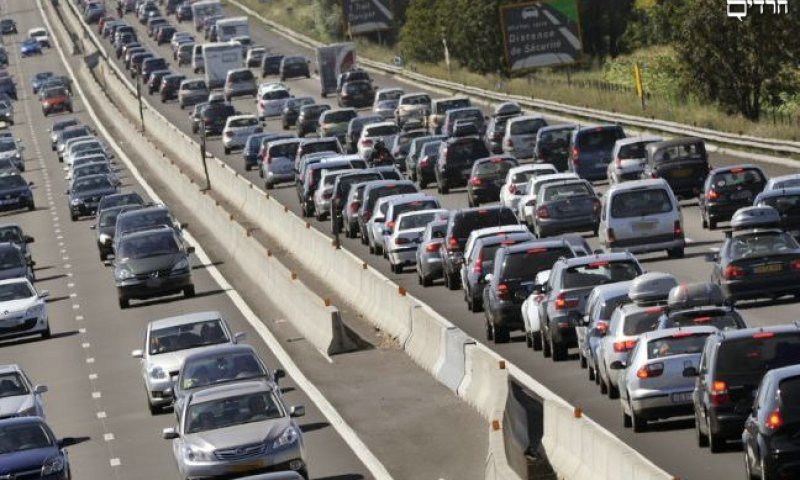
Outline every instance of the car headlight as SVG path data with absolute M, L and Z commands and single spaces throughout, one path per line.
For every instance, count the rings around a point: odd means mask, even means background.
M 100 243 L 108 245 L 107 244 L 111 243 L 112 239 L 110 235 L 103 233 L 101 233 L 98 238 Z
M 272 448 L 277 449 L 285 447 L 293 444 L 299 439 L 299 434 L 296 428 L 292 427 L 288 427 L 273 443 Z
M 71 205 L 76 206 L 80 205 L 83 203 L 82 199 L 78 198 L 72 198 L 70 202 Z
M 212 461 L 212 453 L 195 448 L 191 447 L 184 447 L 184 453 L 185 457 L 190 461 Z
M 18 159 L 22 158 L 21 157 L 21 155 L 18 151 L 18 153 L 15 153 L 14 157 Z
M 116 278 L 120 280 L 124 280 L 132 277 L 133 275 L 131 271 L 129 269 L 125 268 L 119 268 L 116 272 Z
M 42 467 L 41 474 L 43 477 L 45 476 L 54 474 L 63 471 L 65 467 L 65 461 L 63 455 L 57 455 L 46 460 Z
M 172 271 L 176 271 L 185 270 L 189 268 L 189 264 L 188 259 L 184 258 L 178 262 L 173 266 Z
M 154 366 L 154 367 L 150 369 L 149 374 L 153 379 L 163 379 L 167 378 L 167 375 L 163 368 L 159 366 Z
M 38 317 L 41 315 L 45 305 L 39 304 L 33 306 L 28 308 L 25 314 L 26 317 Z

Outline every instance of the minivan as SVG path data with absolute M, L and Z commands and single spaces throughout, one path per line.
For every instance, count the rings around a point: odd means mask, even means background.
M 540 129 L 548 125 L 546 120 L 541 116 L 526 116 L 514 117 L 507 122 L 502 142 L 502 148 L 504 153 L 514 156 L 518 159 L 525 158 L 531 158 L 534 156 L 537 134 Z
M 233 97 L 244 96 L 256 96 L 257 89 L 254 75 L 249 69 L 243 68 L 239 69 L 229 70 L 227 74 L 224 86 L 224 93 L 226 100 L 230 102 Z
M 605 180 L 607 175 L 607 168 L 612 159 L 611 155 L 616 141 L 626 136 L 622 127 L 617 125 L 603 125 L 592 127 L 578 128 L 574 130 L 570 143 L 568 162 L 569 170 L 575 173 L 580 177 L 589 180 Z
M 203 48 L 203 44 L 195 44 L 193 50 L 191 62 L 192 68 L 195 74 L 201 73 L 205 71 L 204 65 Z
M 647 162 L 644 167 L 642 178 L 661 178 L 665 179 L 674 193 L 679 198 L 696 198 L 702 191 L 703 185 L 710 170 L 706 148 L 703 140 L 699 138 L 679 138 L 662 142 L 654 143 L 647 145 Z

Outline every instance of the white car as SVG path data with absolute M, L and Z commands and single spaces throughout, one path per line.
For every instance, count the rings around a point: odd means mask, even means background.
M 764 187 L 764 191 L 793 188 L 800 187 L 800 174 L 788 174 L 770 178 L 767 182 L 766 186 Z
M 381 140 L 388 149 L 394 143 L 394 139 L 397 135 L 399 130 L 397 126 L 394 122 L 380 122 L 365 125 L 362 130 L 357 146 L 357 153 L 365 160 L 369 157 L 373 150 L 374 145 Z
M 282 113 L 286 103 L 292 96 L 288 88 L 274 88 L 262 91 L 259 89 L 257 104 L 257 109 L 259 118 L 263 118 L 280 116 Z
M 14 278 L 0 281 L 0 338 L 7 338 L 39 334 L 44 338 L 49 338 L 51 334 L 48 316 L 48 309 L 45 300 L 49 295 L 48 291 L 38 292 L 27 278 Z
M 177 377 L 184 360 L 190 354 L 222 345 L 237 343 L 245 338 L 243 333 L 233 334 L 220 312 L 210 311 L 208 312 L 192 313 L 152 321 L 147 325 L 143 349 L 131 351 L 132 357 L 140 359 L 141 373 L 146 391 L 148 403 L 151 413 L 157 413 L 162 407 L 171 404 L 172 398 L 173 377 Z
M 628 137 L 617 140 L 612 151 L 612 161 L 608 163 L 607 174 L 608 180 L 611 185 L 627 181 L 640 179 L 647 159 L 646 147 L 649 144 L 663 141 L 662 137 L 646 136 L 640 137 Z
M 41 27 L 37 27 L 29 30 L 28 33 L 28 38 L 36 39 L 42 47 L 50 47 L 51 45 L 48 32 L 45 28 Z
M 253 134 L 263 132 L 263 127 L 259 119 L 254 115 L 235 115 L 227 118 L 222 134 L 222 141 L 225 155 L 230 154 L 232 150 L 243 148 L 248 137 Z
M 391 235 L 387 238 L 385 248 L 391 269 L 395 273 L 402 273 L 404 266 L 414 266 L 416 262 L 416 253 L 428 223 L 437 219 L 445 219 L 448 213 L 447 209 L 432 209 L 407 212 L 397 216 L 396 227 Z
M 245 67 L 250 68 L 255 68 L 261 66 L 261 61 L 263 57 L 267 53 L 267 49 L 263 47 L 253 47 L 248 49 L 247 54 L 245 60 Z
M 536 176 L 530 179 L 525 189 L 525 194 L 519 199 L 518 203 L 517 216 L 520 221 L 532 226 L 533 222 L 537 193 L 544 184 L 564 180 L 570 180 L 579 178 L 575 173 L 558 173 L 556 174 L 546 174 Z
M 522 304 L 521 309 L 527 346 L 537 351 L 542 350 L 543 342 L 542 337 L 541 320 L 545 306 L 543 304 L 547 297 L 545 291 L 550 276 L 551 270 L 542 270 L 535 277 L 533 291 Z
M 513 167 L 508 171 L 504 184 L 501 186 L 499 199 L 501 204 L 515 212 L 518 212 L 518 205 L 522 197 L 526 192 L 526 188 L 529 181 L 536 176 L 552 174 L 558 173 L 556 167 L 551 164 L 542 163 L 540 164 L 530 164 Z
M 387 202 L 384 217 L 384 223 L 378 228 L 373 231 L 373 240 L 375 249 L 386 256 L 386 247 L 388 240 L 394 232 L 397 226 L 397 220 L 400 215 L 407 212 L 425 210 L 438 209 L 442 208 L 438 197 L 422 193 L 391 196 L 389 201 Z
M 23 160 L 22 153 L 26 147 L 19 145 L 18 141 L 12 137 L 9 139 L 0 139 L 0 159 L 10 159 L 20 171 L 25 171 L 24 158 Z
M 65 148 L 64 162 L 68 168 L 70 168 L 75 159 L 83 152 L 102 152 L 108 159 L 113 158 L 113 154 L 109 148 L 104 143 L 98 139 L 93 137 L 86 137 L 81 140 L 70 144 Z
M 33 385 L 19 366 L 15 364 L 0 365 L 0 418 L 35 416 L 45 419 L 45 414 L 42 396 L 49 389 L 43 385 Z

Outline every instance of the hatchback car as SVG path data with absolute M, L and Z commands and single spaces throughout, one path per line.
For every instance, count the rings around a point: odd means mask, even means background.
M 182 74 L 169 74 L 162 78 L 159 89 L 159 94 L 161 103 L 166 103 L 167 101 L 174 100 L 179 98 L 179 90 L 182 83 L 186 78 L 186 76 Z
M 523 115 L 512 118 L 507 121 L 502 143 L 503 152 L 518 159 L 534 157 L 535 147 L 538 131 L 542 128 L 548 126 L 547 121 L 541 116 L 533 116 Z
M 46 299 L 49 295 L 48 291 L 38 291 L 32 283 L 32 273 L 33 263 L 26 259 L 17 247 L 9 243 L 2 243 L 0 247 L 0 277 L 4 279 L 0 281 L 0 308 L 3 313 L 0 317 L 0 338 L 10 338 L 34 335 L 40 335 L 44 339 L 50 338 L 51 330 Z M 41 409 L 37 409 L 35 414 L 42 413 Z M 0 399 L 0 410 L 4 402 Z
M 58 439 L 42 418 L 36 417 L 20 417 L 0 420 L 0 439 L 8 446 L 4 449 L 3 461 L 0 465 L 0 476 L 8 478 L 24 478 L 34 472 L 35 478 L 45 478 L 55 480 L 71 480 L 72 476 L 66 447 L 77 444 L 76 439 L 68 438 Z
M 260 153 L 262 153 L 260 166 L 261 170 L 261 175 L 264 179 L 266 189 L 272 189 L 276 184 L 292 182 L 295 177 L 294 166 L 297 151 L 302 140 L 298 139 L 274 139 L 262 144 Z
M 370 239 L 368 232 L 368 224 L 374 215 L 377 215 L 376 207 L 379 199 L 383 197 L 406 194 L 419 193 L 416 185 L 406 180 L 397 181 L 391 180 L 383 180 L 368 182 L 363 191 L 361 204 L 359 208 L 357 218 L 358 226 L 361 236 L 361 243 L 364 245 L 369 245 Z
M 204 79 L 188 79 L 181 82 L 178 92 L 178 99 L 181 110 L 187 106 L 193 106 L 203 102 L 207 101 L 209 94 L 209 90 Z
M 284 81 L 288 79 L 301 77 L 310 78 L 309 60 L 302 56 L 286 56 L 281 59 L 279 71 L 278 75 L 281 81 Z
M 780 227 L 796 238 L 800 238 L 800 187 L 786 187 L 762 191 L 756 198 L 753 203 L 754 206 L 762 207 L 767 206 L 774 208 L 781 217 Z
M 483 291 L 486 284 L 486 274 L 494 271 L 493 266 L 496 251 L 500 248 L 531 241 L 535 239 L 531 233 L 527 231 L 521 232 L 503 232 L 478 238 L 469 252 L 465 253 L 465 259 L 461 269 L 461 282 L 464 293 L 464 298 L 470 311 L 477 312 L 483 311 Z M 474 230 L 473 234 L 480 231 L 493 229 Z
M 703 191 L 699 198 L 700 214 L 704 228 L 715 229 L 718 223 L 729 221 L 735 212 L 740 208 L 753 205 L 754 200 L 766 185 L 767 178 L 763 170 L 754 165 L 747 164 L 716 168 L 709 173 L 704 185 Z
M 296 124 L 297 136 L 302 138 L 311 133 L 316 133 L 319 127 L 319 120 L 321 115 L 332 108 L 328 105 L 321 105 L 313 104 L 300 107 L 298 118 Z
M 645 163 L 647 162 L 647 153 L 646 148 L 649 144 L 663 141 L 662 137 L 644 136 L 639 137 L 629 137 L 617 140 L 612 151 L 612 161 L 608 165 L 607 177 L 611 185 L 641 178 Z
M 234 97 L 256 95 L 257 89 L 255 79 L 252 72 L 248 69 L 236 69 L 228 71 L 223 88 L 226 101 L 230 102 Z
M 344 108 L 342 109 L 337 109 L 324 111 L 319 118 L 319 125 L 317 131 L 318 136 L 323 137 L 336 137 L 343 146 L 346 142 L 346 135 L 350 120 L 358 116 L 357 112 L 351 108 Z
M 447 226 L 448 221 L 431 221 L 426 227 L 421 238 L 419 246 L 416 251 L 416 268 L 418 283 L 425 287 L 431 286 L 435 280 L 443 277 L 442 258 L 442 248 L 446 234 Z
M 270 89 L 263 90 L 258 93 L 257 111 L 260 118 L 274 117 L 281 115 L 288 100 L 292 98 L 290 91 L 286 88 L 272 88 Z
M 500 203 L 515 212 L 518 212 L 519 203 L 527 191 L 528 182 L 533 178 L 540 175 L 553 174 L 557 172 L 554 165 L 542 163 L 540 164 L 532 164 L 522 165 L 510 168 L 506 174 L 505 180 L 500 188 L 499 199 Z
M 46 385 L 33 385 L 23 370 L 16 364 L 0 365 L 0 418 L 23 417 L 33 417 L 46 418 L 42 396 L 49 390 Z M 5 291 L 0 293 L 9 293 L 7 287 Z M 4 286 L 0 284 L 0 290 Z
M 300 110 L 303 106 L 315 104 L 315 98 L 308 96 L 303 96 L 299 97 L 287 98 L 280 113 L 281 119 L 281 125 L 284 130 L 288 130 L 289 128 L 294 127 L 300 114 Z
M 451 187 L 466 186 L 472 174 L 473 164 L 476 160 L 490 156 L 485 144 L 481 139 L 474 137 L 455 137 L 441 143 L 435 173 L 437 184 L 437 189 L 440 194 L 448 194 Z M 454 112 L 450 111 L 448 115 Z
M 579 177 L 589 180 L 606 180 L 608 165 L 612 159 L 612 154 L 614 146 L 619 139 L 625 138 L 625 133 L 622 127 L 617 125 L 600 125 L 602 126 L 578 128 L 574 130 L 570 142 L 570 149 L 568 155 L 568 166 L 570 171 L 576 173 Z
M 268 54 L 263 56 L 261 62 L 260 66 L 261 74 L 262 78 L 267 77 L 269 75 L 280 75 L 280 70 L 281 64 L 284 56 L 279 54 Z
M 401 273 L 406 266 L 413 266 L 416 262 L 416 254 L 427 226 L 430 222 L 447 218 L 447 210 L 441 209 L 423 209 L 421 210 L 413 210 L 402 213 L 396 217 L 395 225 L 385 242 L 386 255 L 393 273 Z
M 504 156 L 495 156 L 476 160 L 473 164 L 471 173 L 467 183 L 467 198 L 469 207 L 476 207 L 483 203 L 491 203 L 496 202 L 499 198 L 501 187 L 505 182 L 505 178 L 510 170 L 519 165 L 517 161 L 514 157 Z
M 230 154 L 232 150 L 243 148 L 247 139 L 250 135 L 263 132 L 263 128 L 261 123 L 255 115 L 236 115 L 227 117 L 226 124 L 222 131 L 222 142 L 225 155 Z
M 590 381 L 600 382 L 597 376 L 597 353 L 600 342 L 607 332 L 610 317 L 615 309 L 622 304 L 632 302 L 628 296 L 628 291 L 632 284 L 631 280 L 595 286 L 587 299 L 585 310 L 586 312 L 581 323 L 576 328 L 576 333 L 580 366 L 588 369 L 588 377 Z M 540 333 L 536 339 L 535 332 L 528 344 L 536 350 L 541 350 L 542 346 Z M 528 301 L 529 303 L 535 294 L 532 294 Z M 526 314 L 523 305 L 523 317 Z M 533 323 L 528 318 L 527 323 Z M 528 305 L 529 310 L 532 305 Z M 526 330 L 530 327 L 526 326 Z M 535 344 L 534 340 L 538 340 Z
M 642 174 L 642 178 L 661 178 L 665 179 L 674 193 L 678 198 L 693 199 L 700 195 L 707 177 L 711 169 L 704 141 L 698 138 L 679 138 L 661 142 L 647 144 L 647 161 Z
M 77 221 L 80 217 L 94 215 L 101 198 L 106 195 L 117 193 L 119 187 L 105 174 L 85 176 L 73 182 L 67 192 L 71 221 Z
M 104 262 L 113 254 L 113 245 L 116 232 L 116 222 L 119 215 L 124 212 L 141 208 L 141 205 L 121 205 L 119 206 L 108 207 L 98 211 L 95 223 L 89 227 L 96 231 L 97 238 L 96 241 L 99 253 L 100 260 Z
M 345 82 L 338 96 L 338 106 L 344 108 L 355 108 L 360 109 L 369 107 L 374 103 L 375 91 L 370 81 L 363 80 Z
M 537 195 L 535 205 L 535 214 L 533 224 L 533 231 L 539 238 L 566 233 L 575 233 L 589 231 L 597 236 L 600 220 L 601 202 L 590 183 L 585 180 L 564 180 L 545 184 Z

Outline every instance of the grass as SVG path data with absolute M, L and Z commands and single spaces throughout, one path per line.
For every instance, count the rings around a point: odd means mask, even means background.
M 509 79 L 493 74 L 477 74 L 453 63 L 449 71 L 445 64 L 409 63 L 407 68 L 425 75 L 486 89 L 573 105 L 682 123 L 699 127 L 753 136 L 785 139 L 795 141 L 800 138 L 798 119 L 791 115 L 783 118 L 766 115 L 761 122 L 753 122 L 739 115 L 730 115 L 715 106 L 685 96 L 676 80 L 675 61 L 669 48 L 659 47 L 644 50 L 609 61 L 601 65 L 589 65 L 573 69 L 568 76 L 565 70 L 544 69 L 526 77 Z M 314 27 L 314 8 L 311 0 L 268 0 L 265 4 L 260 0 L 239 0 L 265 17 L 321 41 L 318 31 Z M 357 39 L 359 56 L 377 61 L 389 62 L 400 53 L 394 48 Z M 631 69 L 634 62 L 644 63 L 645 90 L 651 93 L 644 111 L 639 98 L 634 94 Z

